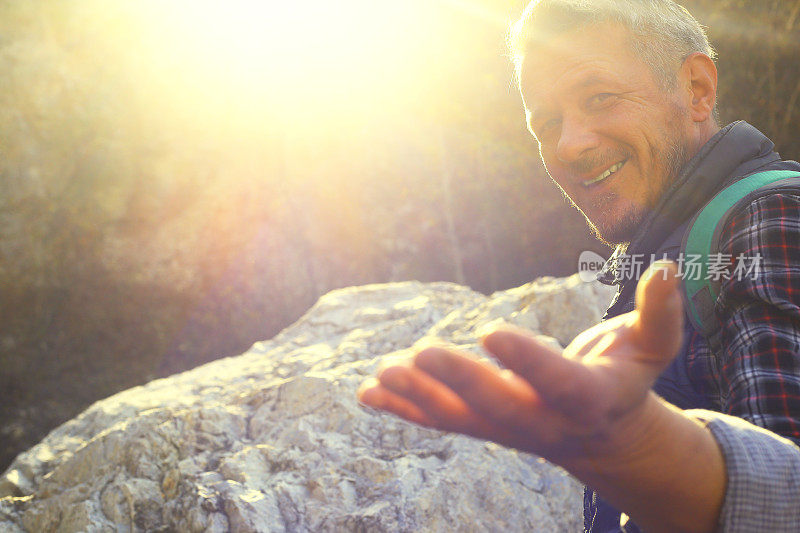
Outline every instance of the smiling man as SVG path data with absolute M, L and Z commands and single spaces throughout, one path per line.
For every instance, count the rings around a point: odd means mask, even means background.
M 687 11 L 670 0 L 544 0 L 531 2 L 514 28 L 511 43 L 528 123 L 550 177 L 585 217 L 600 239 L 618 245 L 600 279 L 620 287 L 602 323 L 580 335 L 562 352 L 546 347 L 522 330 L 501 329 L 483 338 L 484 347 L 502 363 L 504 370 L 476 361 L 473 356 L 446 348 L 426 348 L 403 363 L 387 367 L 360 389 L 360 401 L 423 425 L 484 438 L 540 455 L 564 467 L 589 485 L 583 505 L 587 531 L 656 531 L 795 531 L 800 520 L 800 332 L 800 198 L 797 190 L 779 189 L 750 198 L 733 211 L 718 236 L 719 253 L 728 258 L 748 256 L 761 259 L 758 276 L 726 276 L 712 308 L 714 331 L 701 331 L 685 318 L 675 263 L 655 263 L 644 277 L 621 275 L 626 259 L 638 257 L 645 265 L 656 256 L 681 261 L 682 238 L 695 214 L 716 194 L 741 178 L 772 170 L 800 171 L 798 163 L 782 161 L 765 135 L 742 121 L 720 128 L 715 117 L 717 75 L 712 50 L 700 25 Z
M 564 193 L 583 213 L 599 238 L 613 244 L 630 240 L 638 226 L 653 208 L 690 157 L 719 130 L 712 116 L 715 97 L 716 73 L 709 49 L 688 56 L 679 74 L 691 85 L 677 86 L 677 79 L 666 81 L 657 78 L 658 74 L 638 56 L 632 47 L 630 35 L 620 23 L 608 23 L 564 32 L 540 42 L 533 53 L 518 56 L 518 74 L 530 130 L 539 142 L 541 155 L 549 174 Z

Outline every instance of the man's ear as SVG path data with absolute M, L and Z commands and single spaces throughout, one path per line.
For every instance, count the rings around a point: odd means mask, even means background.
M 700 52 L 695 52 L 686 58 L 681 68 L 681 80 L 688 91 L 687 95 L 690 99 L 689 106 L 691 116 L 694 122 L 704 122 L 709 118 L 713 119 L 713 112 L 716 101 L 717 81 L 717 70 L 712 58 Z

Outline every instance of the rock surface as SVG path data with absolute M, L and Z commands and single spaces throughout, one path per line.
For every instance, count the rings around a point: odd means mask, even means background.
M 304 317 L 270 341 L 256 343 L 247 353 L 125 391 L 93 405 L 80 416 L 54 430 L 40 444 L 20 455 L 0 479 L 0 531 L 501 531 L 579 531 L 582 523 L 579 484 L 559 469 L 535 457 L 478 440 L 423 429 L 359 406 L 354 395 L 358 386 L 384 359 L 402 354 L 412 346 L 440 340 L 474 350 L 482 329 L 502 320 L 529 328 L 563 345 L 582 330 L 597 322 L 612 293 L 606 286 L 583 283 L 576 276 L 562 279 L 547 278 L 488 297 L 453 284 L 408 282 L 337 290 L 323 297 Z

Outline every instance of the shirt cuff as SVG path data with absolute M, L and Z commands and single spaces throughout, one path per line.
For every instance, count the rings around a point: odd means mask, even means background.
M 687 415 L 704 422 L 720 446 L 726 464 L 727 482 L 725 496 L 718 523 L 719 531 L 729 533 L 766 531 L 775 532 L 796 532 L 800 526 L 800 449 L 792 442 L 762 428 L 753 425 L 739 418 L 704 410 L 688 410 Z

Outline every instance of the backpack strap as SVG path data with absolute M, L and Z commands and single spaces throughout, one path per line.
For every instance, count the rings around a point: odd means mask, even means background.
M 760 197 L 774 193 L 785 192 L 800 194 L 800 172 L 784 170 L 771 170 L 752 174 L 736 181 L 722 190 L 692 219 L 684 236 L 682 245 L 684 264 L 684 302 L 687 314 L 695 329 L 706 337 L 714 349 L 712 340 L 719 329 L 714 313 L 715 303 L 720 291 L 722 280 L 709 275 L 709 266 L 712 257 L 719 253 L 720 237 L 731 215 Z M 690 260 L 697 268 L 690 273 L 686 270 Z

